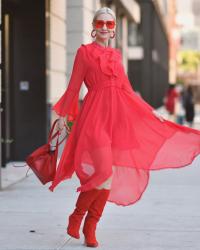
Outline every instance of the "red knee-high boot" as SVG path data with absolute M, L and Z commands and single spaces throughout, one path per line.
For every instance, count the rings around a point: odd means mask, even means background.
M 99 189 L 100 192 L 96 199 L 95 199 L 91 205 L 88 210 L 87 216 L 86 216 L 83 228 L 83 233 L 85 237 L 85 245 L 89 247 L 97 247 L 98 245 L 98 240 L 97 242 L 95 233 L 97 224 L 101 217 L 107 200 L 109 196 L 110 190 L 106 189 Z
M 99 193 L 100 190 L 96 189 L 94 189 L 84 192 L 82 192 L 80 193 L 76 203 L 76 207 L 74 211 L 69 217 L 69 221 L 67 229 L 67 233 L 71 236 L 77 239 L 81 238 L 80 237 L 79 231 L 82 220 L 85 214 L 88 210 L 91 204 L 96 198 Z

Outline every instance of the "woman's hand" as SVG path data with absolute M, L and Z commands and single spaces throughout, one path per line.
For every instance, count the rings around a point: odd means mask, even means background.
M 57 130 L 60 131 L 65 127 L 67 131 L 68 135 L 70 132 L 70 128 L 67 123 L 67 116 L 65 117 L 60 117 L 58 118 L 59 120 L 57 124 Z
M 64 128 L 65 124 L 65 119 L 66 118 L 62 117 L 57 118 L 60 120 L 57 122 L 57 127 L 56 127 L 58 131 L 60 131 Z
M 160 121 L 164 122 L 166 120 L 155 110 L 152 111 L 152 112 Z

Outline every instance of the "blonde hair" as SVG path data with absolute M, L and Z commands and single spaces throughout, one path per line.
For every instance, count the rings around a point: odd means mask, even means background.
M 103 14 L 110 14 L 116 22 L 116 16 L 113 10 L 107 7 L 103 7 L 101 8 L 95 12 L 93 19 L 93 23 L 95 21 L 98 15 Z

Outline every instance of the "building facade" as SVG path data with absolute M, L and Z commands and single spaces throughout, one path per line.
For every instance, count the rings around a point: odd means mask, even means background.
M 122 26 L 120 26 L 120 35 L 113 41 L 113 46 L 119 46 L 124 54 L 123 58 L 125 65 L 127 65 L 126 44 L 127 31 L 125 29 L 127 18 L 138 19 L 140 14 L 136 1 L 115 1 L 83 0 L 1 0 L 2 16 L 1 35 L 2 43 L 1 86 L 1 148 L 0 152 L 1 166 L 5 169 L 8 162 L 19 161 L 24 161 L 26 156 L 39 146 L 45 143 L 47 139 L 49 129 L 53 120 L 55 119 L 55 115 L 51 110 L 52 105 L 59 99 L 66 89 L 70 76 L 76 51 L 80 44 L 91 42 L 92 18 L 95 11 L 99 8 L 105 6 L 111 7 L 117 14 L 117 18 Z M 80 100 L 84 98 L 87 91 L 83 84 L 80 93 Z M 134 6 L 136 11 L 130 12 L 130 9 Z
M 8 162 L 17 161 L 24 161 L 26 156 L 39 146 L 46 142 L 49 129 L 56 115 L 51 109 L 52 105 L 59 99 L 66 89 L 69 81 L 76 51 L 79 46 L 91 42 L 92 20 L 95 10 L 106 5 L 115 11 L 117 18 L 117 37 L 111 41 L 113 47 L 121 49 L 125 69 L 135 89 L 141 92 L 142 96 L 150 103 L 156 106 L 160 104 L 159 96 L 162 95 L 163 89 L 167 82 L 167 39 L 160 18 L 152 1 L 121 0 L 117 1 L 105 0 L 1 0 L 2 14 L 2 55 L 1 114 L 1 148 L 0 157 L 2 161 L 1 166 L 5 168 Z M 80 93 L 80 102 L 88 91 L 83 84 Z
M 177 76 L 178 81 L 182 82 L 186 86 L 191 85 L 193 90 L 194 97 L 195 103 L 200 103 L 200 62 L 199 58 L 200 52 L 200 30 L 199 23 L 200 25 L 199 9 L 200 9 L 198 0 L 184 0 L 184 6 L 181 0 L 177 0 L 177 16 L 176 18 L 180 27 L 179 31 L 181 40 L 179 51 L 178 61 L 179 65 Z M 183 65 L 187 65 L 187 67 L 183 67 Z
M 168 40 L 168 35 L 165 20 L 159 5 L 157 1 L 145 0 L 139 0 L 138 3 L 140 7 L 141 11 L 141 21 L 138 26 L 131 22 L 129 24 L 129 49 L 128 72 L 129 78 L 133 84 L 133 88 L 140 93 L 143 98 L 156 108 L 157 108 L 163 104 L 163 97 L 168 86 L 169 78 L 168 74 L 169 70 L 169 54 L 168 49 L 169 45 Z

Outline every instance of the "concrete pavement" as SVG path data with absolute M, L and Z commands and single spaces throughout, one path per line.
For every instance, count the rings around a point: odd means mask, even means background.
M 200 156 L 194 160 L 193 165 L 178 169 L 152 171 L 150 181 L 148 186 L 140 201 L 131 206 L 125 207 L 115 205 L 111 203 L 107 203 L 103 216 L 98 226 L 97 235 L 100 245 L 98 249 L 109 250 L 200 250 L 200 173 Z M 49 184 L 42 186 L 30 170 L 28 177 L 24 177 L 27 169 L 22 167 L 24 163 L 15 163 L 15 169 L 11 163 L 3 172 L 4 189 L 0 194 L 0 250 L 56 250 L 87 249 L 83 244 L 83 237 L 79 240 L 72 239 L 66 235 L 65 230 L 67 223 L 67 218 L 72 211 L 78 194 L 75 190 L 79 183 L 75 176 L 70 180 L 64 182 L 56 188 L 53 193 L 48 190 Z M 195 128 L 200 128 L 200 107 L 195 120 Z M 167 116 L 164 108 L 158 110 L 162 115 Z
M 118 206 L 108 202 L 104 211 L 104 215 L 99 224 L 97 232 L 97 236 L 100 243 L 99 249 L 106 250 L 194 250 L 200 250 L 200 184 L 199 180 L 200 174 L 200 157 L 197 157 L 191 166 L 187 166 L 186 168 L 156 171 L 151 172 L 151 176 L 149 185 L 141 200 L 134 205 L 126 207 Z M 72 239 L 65 234 L 65 230 L 67 222 L 67 218 L 73 209 L 77 197 L 76 188 L 79 183 L 75 176 L 70 180 L 63 182 L 53 193 L 48 190 L 49 184 L 42 186 L 33 174 L 31 174 L 22 181 L 10 186 L 0 194 L 0 250 L 39 250 L 74 249 L 78 250 L 87 248 L 83 244 L 83 237 L 79 240 Z

